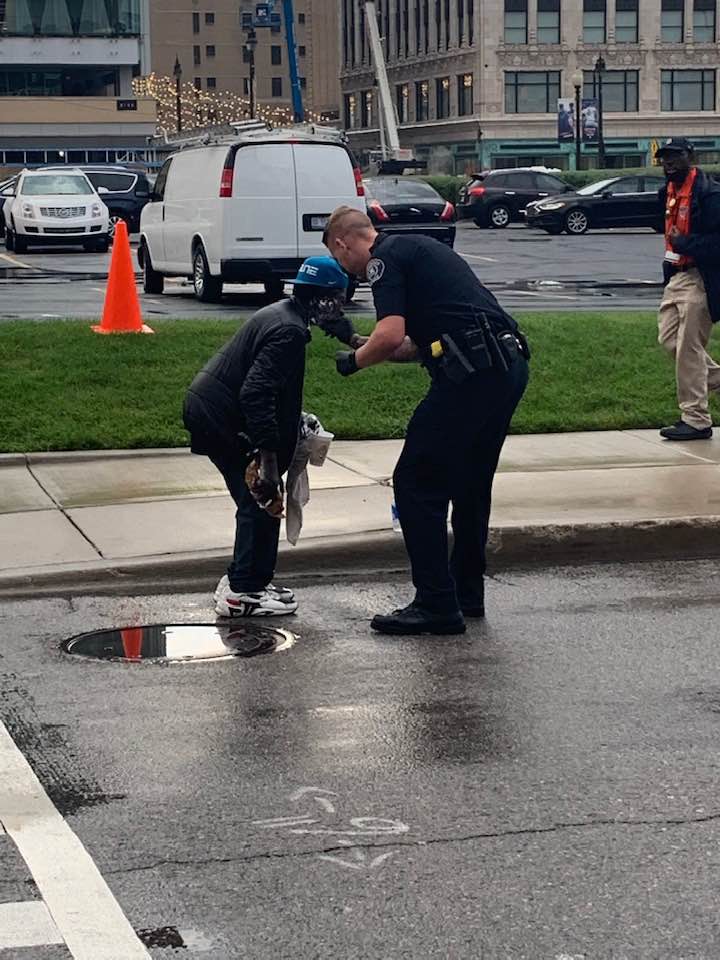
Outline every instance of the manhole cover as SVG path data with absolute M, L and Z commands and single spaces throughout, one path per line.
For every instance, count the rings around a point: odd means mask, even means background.
M 154 661 L 185 662 L 249 657 L 283 651 L 292 646 L 297 638 L 287 630 L 267 627 L 259 624 L 245 622 L 241 624 L 162 624 L 106 630 L 83 634 L 65 641 L 61 647 L 66 653 L 88 658 L 129 662 Z

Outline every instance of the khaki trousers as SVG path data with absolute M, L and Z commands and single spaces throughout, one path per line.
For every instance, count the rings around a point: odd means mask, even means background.
M 720 366 L 705 352 L 713 326 L 708 307 L 704 284 L 698 269 L 691 269 L 674 275 L 666 287 L 659 311 L 659 343 L 675 358 L 677 395 L 682 421 L 697 429 L 702 429 L 712 426 L 708 403 L 708 390 L 720 391 Z

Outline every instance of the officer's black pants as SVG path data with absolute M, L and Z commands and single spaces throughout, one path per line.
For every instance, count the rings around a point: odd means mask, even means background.
M 528 363 L 519 357 L 506 374 L 492 370 L 471 377 L 458 387 L 439 374 L 410 421 L 405 444 L 394 473 L 395 500 L 411 564 L 417 604 L 430 611 L 441 613 L 456 612 L 459 605 L 472 605 L 482 601 L 485 558 L 493 480 L 501 450 L 515 409 L 523 394 L 528 380 Z M 455 549 L 448 563 L 447 514 L 451 502 Z

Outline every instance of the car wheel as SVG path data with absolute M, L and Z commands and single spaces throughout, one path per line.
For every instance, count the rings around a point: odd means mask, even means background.
M 19 236 L 15 233 L 13 238 L 14 248 L 15 252 L 19 254 L 23 254 L 27 252 L 28 246 L 26 239 Z
M 222 293 L 222 280 L 211 275 L 204 249 L 201 245 L 196 247 L 193 256 L 193 286 L 196 297 L 202 302 L 216 302 L 220 300 Z
M 97 252 L 101 253 L 105 253 L 108 251 L 110 244 L 110 237 L 106 236 L 95 242 L 94 248 Z
M 264 282 L 264 287 L 266 295 L 273 300 L 280 300 L 284 295 L 284 281 L 274 278 Z
M 14 235 L 12 231 L 8 225 L 5 234 L 5 246 L 6 250 L 10 252 L 14 251 L 15 247 L 14 242 Z
M 143 288 L 145 293 L 150 294 L 162 294 L 164 290 L 164 279 L 163 275 L 154 270 L 148 249 L 143 244 L 143 254 L 142 258 L 143 270 Z
M 496 205 L 491 209 L 489 217 L 490 225 L 495 229 L 502 229 L 507 227 L 511 219 L 511 214 L 509 208 L 504 205 Z
M 116 227 L 120 221 L 125 221 L 128 227 L 128 233 L 130 233 L 130 226 L 122 215 L 115 212 L 111 212 L 109 218 L 108 233 L 110 238 L 114 238 Z
M 579 209 L 575 209 L 568 212 L 565 218 L 565 229 L 568 234 L 579 235 L 586 233 L 589 227 L 588 217 L 584 211 Z

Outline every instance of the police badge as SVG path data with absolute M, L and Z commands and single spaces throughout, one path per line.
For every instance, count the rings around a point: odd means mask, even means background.
M 371 286 L 383 276 L 385 269 L 385 262 L 377 258 L 373 258 L 368 263 L 366 270 L 366 275 L 368 282 Z

